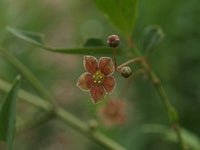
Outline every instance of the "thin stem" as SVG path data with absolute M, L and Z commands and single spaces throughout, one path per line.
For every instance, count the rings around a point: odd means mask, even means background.
M 116 53 L 116 48 L 113 48 L 113 56 L 115 71 L 117 68 L 117 64 L 116 55 L 117 51 Z
M 129 65 L 135 63 L 141 63 L 143 61 L 143 57 L 138 57 L 131 59 L 122 64 L 117 67 L 117 69 L 119 72 L 121 68 Z
M 111 139 L 106 136 L 100 132 L 98 131 L 91 131 L 87 124 L 82 121 L 81 120 L 70 113 L 61 108 L 53 109 L 51 104 L 45 100 L 40 98 L 40 97 L 33 95 L 24 90 L 20 90 L 19 93 L 19 97 L 20 99 L 25 101 L 46 111 L 48 113 L 54 111 L 55 116 L 81 133 L 86 136 L 93 141 L 107 149 L 118 150 L 126 150 L 126 148 L 125 148 Z M 10 89 L 11 85 L 5 81 L 4 81 L 0 79 L 0 89 L 7 93 L 9 89 Z
M 22 118 L 18 118 L 17 125 L 16 124 L 17 133 L 20 134 L 21 132 L 25 132 L 41 125 L 42 124 L 43 124 L 54 118 L 54 112 L 48 111 L 50 112 L 46 112 L 42 114 L 38 115 L 34 119 L 30 118 L 25 120 Z
M 147 61 L 143 58 L 145 57 L 137 57 L 132 59 L 131 59 L 122 64 L 117 67 L 117 71 L 120 71 L 121 68 L 128 65 L 136 63 L 140 63 L 141 65 L 142 62 L 147 64 L 145 65 L 148 66 L 148 71 L 150 67 L 149 66 L 146 62 Z
M 20 71 L 23 75 L 33 86 L 39 93 L 40 95 L 46 99 L 51 101 L 53 104 L 53 100 L 51 96 L 48 91 L 49 90 L 46 90 L 40 82 L 28 68 L 22 63 L 12 54 L 7 50 L 4 50 L 6 49 L 0 47 L 0 54 L 10 63 Z
M 188 150 L 188 148 L 184 141 L 182 136 L 179 122 L 177 112 L 175 108 L 176 107 L 173 107 L 169 100 L 167 96 L 164 88 L 161 83 L 159 79 L 154 72 L 151 71 L 149 75 L 150 79 L 151 80 L 159 95 L 162 101 L 163 105 L 164 106 L 170 120 L 172 128 L 174 129 L 174 133 L 175 132 L 179 143 L 182 149 L 183 150 Z
M 176 109 L 173 107 L 169 100 L 167 96 L 164 88 L 156 74 L 154 73 L 152 69 L 149 69 L 149 65 L 143 61 L 141 63 L 144 68 L 148 70 L 149 74 L 149 76 L 150 80 L 156 89 L 158 94 L 159 95 L 164 107 L 165 107 L 165 111 L 167 112 L 172 128 L 173 126 L 174 131 L 176 134 L 179 144 L 182 149 L 183 150 L 188 150 L 188 148 L 183 139 L 181 132 L 180 126 Z M 132 39 L 130 38 L 128 39 L 128 43 L 131 49 L 132 48 L 133 48 L 135 52 L 138 57 L 143 57 L 141 53 L 138 50 L 135 45 Z

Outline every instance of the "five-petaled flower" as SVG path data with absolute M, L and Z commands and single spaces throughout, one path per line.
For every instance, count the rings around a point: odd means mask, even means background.
M 90 93 L 91 99 L 92 99 L 94 103 L 96 103 L 102 100 L 104 97 L 106 93 L 110 93 L 112 92 L 114 88 L 116 83 L 115 79 L 112 75 L 114 72 L 114 65 L 112 59 L 109 57 L 101 57 L 98 62 L 98 60 L 95 57 L 91 56 L 85 56 L 84 59 L 84 67 L 86 71 L 86 72 L 81 75 L 78 80 L 77 85 L 78 87 L 84 91 L 89 91 Z
M 99 113 L 102 120 L 104 124 L 108 126 L 121 125 L 126 122 L 126 115 L 125 111 L 126 105 L 125 101 L 119 100 L 111 99 L 104 107 L 100 108 Z

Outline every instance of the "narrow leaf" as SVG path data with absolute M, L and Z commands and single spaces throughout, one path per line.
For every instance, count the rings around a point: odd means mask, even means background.
M 7 94 L 3 105 L 0 111 L 0 140 L 6 141 L 8 145 L 8 149 L 11 150 L 12 148 L 15 132 L 16 113 L 16 103 L 17 95 L 20 85 L 20 76 L 17 76 L 13 85 L 10 90 Z
M 104 46 L 106 47 L 105 42 L 104 44 L 103 40 L 96 38 L 89 38 L 85 43 L 83 46 L 86 47 L 91 47 Z
M 48 91 L 37 78 L 26 65 L 23 64 L 16 56 L 11 53 L 6 49 L 0 47 L 0 52 L 2 55 L 4 59 L 5 59 L 19 71 L 20 71 L 23 76 L 27 79 L 38 92 L 38 93 L 46 99 L 52 101 L 52 98 Z
M 53 52 L 63 53 L 70 54 L 112 54 L 112 49 L 103 45 L 100 45 L 100 43 L 97 44 L 99 45 L 90 46 L 91 42 L 89 43 L 88 43 L 87 47 L 79 48 L 59 48 L 49 47 L 44 44 L 43 40 L 43 36 L 40 34 L 33 32 L 31 32 L 23 30 L 16 29 L 9 27 L 6 29 L 11 33 L 18 38 L 19 38 L 37 46 L 43 49 Z M 117 54 L 119 54 L 123 51 L 121 49 L 117 49 Z M 97 41 L 99 42 L 101 41 Z
M 168 141 L 173 142 L 177 142 L 177 140 L 176 136 L 173 131 L 169 128 L 163 125 L 155 124 L 148 124 L 150 125 L 146 125 L 142 126 L 142 130 L 146 133 L 160 134 L 163 137 Z M 188 130 L 182 128 L 181 131 L 183 138 L 186 143 L 190 148 L 192 150 L 199 150 L 200 146 L 200 138 L 196 135 Z
M 123 34 L 127 36 L 131 35 L 134 28 L 135 22 L 136 22 L 137 14 L 138 0 L 123 0 L 125 1 L 119 0 L 95 0 L 95 2 L 97 6 L 105 15 Z
M 43 35 L 39 33 L 26 31 L 12 28 L 11 27 L 6 27 L 8 28 L 6 29 L 14 35 L 24 40 L 37 45 L 42 45 L 44 44 L 43 39 L 44 36 Z
M 82 54 L 86 55 L 91 54 L 112 54 L 113 49 L 108 47 L 93 47 L 77 48 L 57 48 L 41 47 L 49 51 L 62 53 L 69 54 Z M 117 54 L 121 54 L 122 53 L 122 49 L 117 49 Z
M 151 26 L 147 26 L 149 27 L 145 28 L 142 39 L 142 47 L 143 51 L 147 54 L 153 51 L 156 47 L 162 40 L 164 38 L 164 34 L 161 27 L 157 25 L 153 25 Z

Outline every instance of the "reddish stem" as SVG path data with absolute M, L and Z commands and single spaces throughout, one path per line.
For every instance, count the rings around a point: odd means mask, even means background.
M 113 56 L 115 71 L 117 69 L 117 65 L 116 54 L 116 48 L 114 48 L 113 51 Z

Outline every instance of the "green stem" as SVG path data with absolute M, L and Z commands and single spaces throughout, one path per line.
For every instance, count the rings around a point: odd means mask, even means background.
M 179 121 L 177 111 L 172 105 L 169 100 L 167 96 L 164 88 L 161 82 L 157 76 L 152 69 L 150 69 L 149 65 L 146 61 L 141 61 L 142 66 L 147 70 L 150 80 L 156 89 L 158 94 L 159 95 L 163 105 L 165 108 L 166 114 L 167 112 L 172 128 L 173 126 L 174 132 L 175 132 L 180 146 L 182 150 L 188 150 L 188 147 L 184 141 L 182 136 Z M 133 42 L 132 38 L 130 38 L 128 39 L 128 43 L 131 49 L 132 47 L 135 53 L 139 58 L 142 57 L 144 58 L 142 54 L 140 52 L 136 47 L 134 43 Z
M 153 71 L 151 71 L 149 75 L 150 78 L 160 97 L 170 120 L 171 124 L 172 128 L 173 126 L 174 132 L 175 132 L 180 146 L 181 146 L 182 150 L 188 150 L 188 148 L 183 139 L 181 132 L 178 116 L 177 112 L 175 108 L 176 107 L 173 107 L 169 100 L 167 96 L 164 88 L 161 83 L 159 79 Z
M 0 54 L 11 64 L 20 71 L 23 75 L 33 86 L 39 93 L 41 96 L 48 100 L 52 100 L 51 101 L 53 104 L 53 100 L 49 93 L 38 80 L 28 68 L 22 63 L 12 54 L 7 50 L 4 50 L 6 49 L 0 47 Z
M 117 64 L 116 55 L 117 51 L 115 47 L 113 50 L 113 58 L 115 71 L 117 68 Z
M 47 112 L 39 114 L 41 115 L 35 114 L 38 116 L 33 119 L 31 118 L 24 120 L 23 118 L 19 117 L 17 120 L 17 126 L 16 124 L 17 133 L 25 132 L 31 130 L 36 127 L 40 126 L 40 125 L 45 123 L 54 118 L 54 113 L 53 111 L 51 112 Z
M 117 67 L 117 71 L 120 71 L 121 68 L 126 66 L 132 63 L 136 63 L 139 62 L 140 63 L 145 60 L 144 59 L 143 57 L 137 57 L 132 59 L 131 59 L 122 64 Z
M 45 100 L 40 98 L 40 97 L 33 95 L 29 93 L 24 90 L 20 90 L 19 93 L 19 98 L 27 102 L 44 110 L 48 113 L 49 112 L 50 114 L 53 110 L 57 118 L 68 124 L 75 129 L 80 132 L 84 135 L 98 144 L 106 148 L 106 149 L 119 150 L 125 150 L 125 148 L 111 139 L 106 136 L 100 132 L 98 131 L 91 131 L 88 125 L 68 112 L 61 108 L 53 109 L 52 105 L 48 102 Z M 0 89 L 7 93 L 9 89 L 10 89 L 11 85 L 5 81 L 4 81 L 0 79 Z

